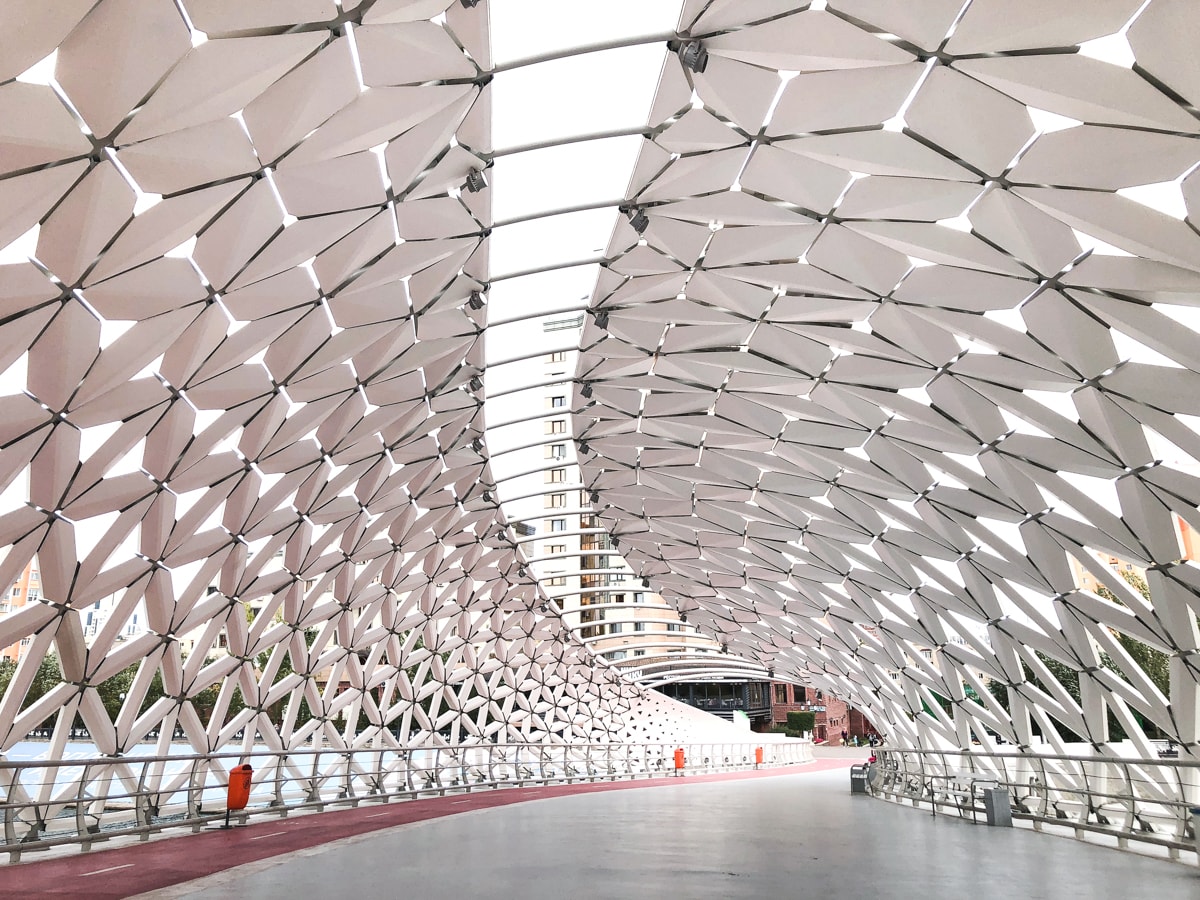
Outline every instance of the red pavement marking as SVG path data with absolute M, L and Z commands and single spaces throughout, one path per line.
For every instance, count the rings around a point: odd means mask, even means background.
M 352 836 L 479 809 L 494 808 L 532 800 L 655 786 L 671 786 L 809 773 L 847 767 L 858 760 L 846 758 L 821 759 L 799 767 L 618 782 L 586 783 L 533 788 L 482 790 L 471 794 L 393 802 L 384 808 L 377 805 L 264 821 L 227 831 L 211 830 L 195 834 L 187 833 L 146 843 L 0 867 L 0 898 L 86 897 L 90 900 L 116 900 L 207 876 L 230 868 Z

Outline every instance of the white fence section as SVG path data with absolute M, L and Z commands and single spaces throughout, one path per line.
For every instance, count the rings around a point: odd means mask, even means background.
M 167 828 L 189 827 L 194 831 L 225 817 L 229 769 L 247 763 L 254 769 L 248 807 L 233 814 L 236 822 L 261 814 L 287 815 L 291 810 L 353 806 L 484 789 L 640 779 L 794 765 L 812 761 L 811 741 L 672 744 L 481 744 L 405 749 L 262 751 L 208 755 L 105 758 L 63 761 L 0 762 L 4 850 L 15 862 L 23 852 L 74 843 L 84 850 L 115 835 L 148 835 Z M 684 768 L 677 771 L 676 751 L 683 751 Z M 763 763 L 755 762 L 760 749 Z
M 1013 818 L 1030 820 L 1038 831 L 1049 824 L 1071 828 L 1079 838 L 1090 834 L 1114 836 L 1119 847 L 1126 848 L 1131 841 L 1164 846 L 1174 859 L 1183 851 L 1196 850 L 1196 836 L 1190 809 L 1200 805 L 1200 763 L 1190 760 L 1020 754 L 993 754 L 959 751 L 928 751 L 887 748 L 879 750 L 871 778 L 871 790 L 888 798 L 929 804 L 934 811 L 949 811 L 973 817 L 980 812 L 975 791 L 964 795 L 961 784 L 979 781 L 993 783 L 1009 792 Z

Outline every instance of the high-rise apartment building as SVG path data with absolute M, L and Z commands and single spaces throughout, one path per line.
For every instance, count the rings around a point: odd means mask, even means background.
M 0 617 L 6 616 L 39 599 L 41 595 L 41 584 L 36 559 L 27 564 L 19 577 L 0 597 Z M 27 637 L 0 650 L 0 658 L 14 662 L 18 662 L 23 652 L 32 642 L 32 637 Z
M 571 405 L 575 352 L 558 350 L 542 354 L 540 378 L 530 379 L 540 385 L 540 424 L 529 422 L 529 436 L 522 445 L 534 444 L 533 433 L 541 431 L 540 467 L 533 463 L 539 455 L 534 448 L 528 449 L 529 469 L 541 469 L 541 497 L 527 496 L 511 505 L 518 542 L 546 594 L 562 613 L 566 625 L 599 656 L 629 670 L 635 677 L 644 665 L 689 661 L 689 670 L 702 657 L 719 654 L 721 646 L 686 623 L 644 580 L 631 570 L 601 522 L 576 462 Z M 543 334 L 580 329 L 583 315 L 566 318 L 549 318 L 543 321 Z M 528 482 L 523 494 L 537 495 L 534 483 Z

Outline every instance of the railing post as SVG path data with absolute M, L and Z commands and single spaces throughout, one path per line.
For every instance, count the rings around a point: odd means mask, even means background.
M 187 781 L 187 804 L 188 818 L 195 820 L 200 816 L 201 804 L 197 797 L 197 781 L 199 769 L 200 758 L 196 757 L 192 759 Z M 196 822 L 192 826 L 193 832 L 199 831 L 201 827 L 200 823 Z
M 84 798 L 86 790 L 86 785 L 91 767 L 90 765 L 84 765 L 78 784 L 76 792 L 75 807 L 76 832 L 81 844 L 81 850 L 90 850 L 91 843 L 87 829 Z
M 152 824 L 151 806 L 146 786 L 148 767 L 152 764 L 143 761 L 138 781 L 136 800 L 136 814 L 137 820 L 146 830 L 140 836 L 140 841 L 148 841 L 150 834 L 149 829 Z
M 339 755 L 342 757 L 342 779 L 343 785 L 340 799 L 347 799 L 351 801 L 350 805 L 353 807 L 357 806 L 357 801 L 352 782 L 352 769 L 353 751 L 345 751 Z
M 272 804 L 280 809 L 280 818 L 287 816 L 288 811 L 283 791 L 284 787 L 285 770 L 288 757 L 286 753 L 276 755 L 275 762 L 274 793 Z
M 1122 834 L 1118 836 L 1118 847 L 1122 849 L 1128 849 L 1128 833 L 1132 831 L 1134 822 L 1136 821 L 1137 803 L 1131 772 L 1127 763 L 1122 762 L 1120 767 L 1122 773 L 1126 798 L 1125 806 L 1127 811 L 1122 826 Z

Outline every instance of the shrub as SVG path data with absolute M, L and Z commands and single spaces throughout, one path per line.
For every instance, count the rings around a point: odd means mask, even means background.
M 814 712 L 800 711 L 787 712 L 787 731 L 790 736 L 798 737 L 802 736 L 806 732 L 812 732 L 815 727 L 816 714 Z

